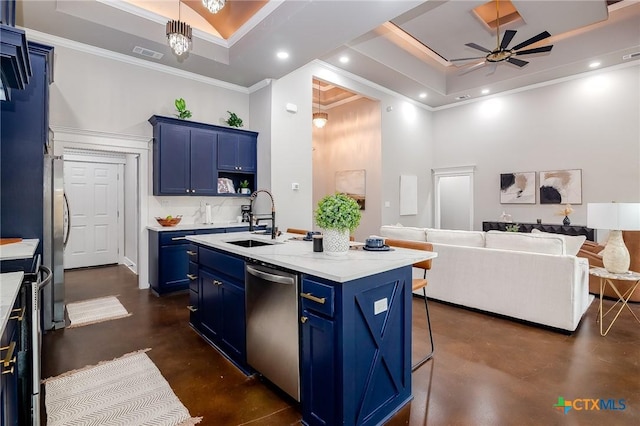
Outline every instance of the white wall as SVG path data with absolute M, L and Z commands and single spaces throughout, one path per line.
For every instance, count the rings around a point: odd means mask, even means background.
M 381 204 L 370 208 L 380 208 L 381 224 L 401 222 L 405 225 L 430 224 L 432 220 L 431 197 L 432 188 L 431 179 L 432 158 L 430 142 L 432 113 L 409 102 L 403 97 L 318 61 L 314 61 L 273 83 L 272 114 L 272 187 L 277 204 L 286 206 L 286 210 L 279 215 L 280 227 L 314 228 L 312 217 L 313 208 L 312 125 L 312 79 L 315 77 L 380 102 L 381 114 L 381 169 L 380 186 L 367 188 L 367 197 L 378 189 Z M 418 176 L 419 201 L 419 213 L 415 216 L 399 216 L 399 180 L 401 174 L 413 174 Z M 286 102 L 298 105 L 298 112 L 294 114 L 285 111 Z M 293 182 L 301 184 L 298 191 L 290 190 Z M 383 207 L 385 201 L 389 201 L 389 207 Z
M 539 196 L 535 205 L 501 205 L 499 201 L 499 173 L 567 169 L 582 169 L 582 205 L 573 205 L 572 223 L 586 225 L 586 204 L 590 202 L 636 202 L 640 200 L 640 66 L 633 66 L 608 71 L 594 72 L 580 78 L 503 96 L 497 95 L 486 100 L 434 112 L 434 157 L 436 168 L 463 165 L 476 165 L 474 196 L 474 229 L 481 229 L 482 221 L 498 221 L 503 210 L 512 215 L 514 222 L 535 222 L 538 217 L 545 223 L 561 223 L 563 217 L 556 214 L 560 209 L 559 205 L 539 205 Z
M 354 170 L 365 170 L 365 209 L 361 211 L 362 216 L 360 224 L 354 234 L 357 241 L 364 241 L 369 235 L 378 234 L 381 222 L 381 156 L 380 103 L 364 98 L 328 110 L 329 120 L 324 128 L 318 129 L 313 126 L 313 176 L 314 182 L 313 205 L 314 209 L 320 199 L 336 191 L 335 175 L 337 171 Z

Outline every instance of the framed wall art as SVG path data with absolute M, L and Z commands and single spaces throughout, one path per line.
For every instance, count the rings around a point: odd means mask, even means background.
M 540 204 L 582 204 L 582 184 L 581 169 L 570 169 L 568 170 L 563 170 L 545 171 L 539 172 L 539 182 Z
M 504 173 L 500 175 L 500 204 L 536 204 L 536 197 L 535 172 L 515 172 L 513 173 Z
M 365 170 L 349 170 L 347 171 L 337 171 L 335 179 L 336 183 L 336 192 L 342 193 L 354 199 L 359 205 L 361 210 L 365 210 L 365 193 L 366 179 Z

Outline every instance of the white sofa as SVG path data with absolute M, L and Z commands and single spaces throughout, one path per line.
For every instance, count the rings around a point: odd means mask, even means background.
M 532 234 L 492 231 L 486 232 L 444 230 L 384 225 L 380 230 L 381 237 L 431 242 L 438 255 L 427 274 L 428 281 L 427 296 L 434 299 L 523 320 L 563 330 L 574 331 L 593 298 L 588 292 L 588 262 L 576 255 L 585 238 L 542 233 Z

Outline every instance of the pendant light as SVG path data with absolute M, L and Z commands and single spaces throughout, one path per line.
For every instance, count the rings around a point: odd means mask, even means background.
M 207 8 L 210 12 L 214 14 L 220 11 L 225 5 L 225 0 L 202 0 L 202 2 L 203 6 Z
M 317 84 L 318 92 L 318 112 L 314 112 L 312 116 L 312 121 L 314 125 L 318 128 L 323 128 L 328 120 L 328 114 L 325 112 L 321 112 L 320 109 L 320 84 L 318 80 Z
M 180 20 L 181 2 L 179 1 L 179 20 L 170 20 L 166 25 L 166 33 L 168 40 L 170 46 L 179 57 L 190 49 L 192 40 L 192 31 L 191 26 L 185 23 Z

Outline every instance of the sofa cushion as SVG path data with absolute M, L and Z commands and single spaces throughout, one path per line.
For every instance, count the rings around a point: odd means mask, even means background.
M 428 242 L 452 245 L 471 247 L 485 247 L 485 233 L 481 231 L 448 230 L 427 228 L 426 231 L 426 241 Z
M 567 255 L 577 255 L 582 246 L 586 239 L 586 236 L 573 236 L 561 234 L 549 233 L 541 231 L 537 229 L 532 229 L 531 233 L 534 235 L 545 235 L 558 236 L 564 239 L 565 245 L 565 251 Z
M 410 240 L 417 241 L 426 241 L 425 228 L 410 227 L 406 227 L 399 225 L 383 225 L 380 229 L 381 236 L 396 239 Z
M 494 231 L 487 231 L 485 238 L 485 247 L 489 248 L 537 253 L 560 255 L 566 254 L 565 243 L 564 239 L 557 234 L 545 235 L 535 235 L 526 233 Z

